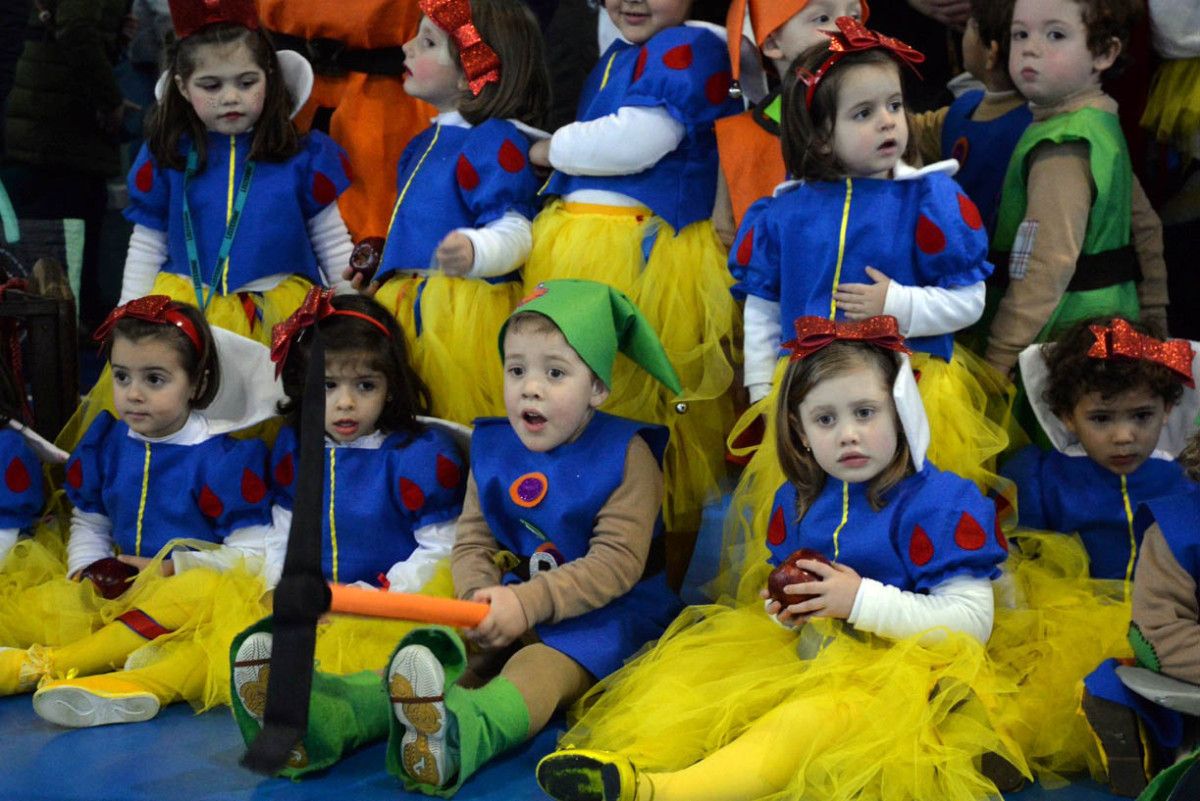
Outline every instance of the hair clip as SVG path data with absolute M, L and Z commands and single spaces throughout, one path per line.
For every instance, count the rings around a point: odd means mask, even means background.
M 276 363 L 276 379 L 281 373 L 291 346 L 305 330 L 331 316 L 353 317 L 369 323 L 378 329 L 386 338 L 391 339 L 391 333 L 382 322 L 364 313 L 347 309 L 338 309 L 332 306 L 334 291 L 314 286 L 310 290 L 299 308 L 284 321 L 275 325 L 272 330 L 271 360 Z
M 1193 350 L 1186 340 L 1180 339 L 1160 340 L 1152 336 L 1138 332 L 1125 319 L 1117 318 L 1108 326 L 1095 324 L 1088 327 L 1096 339 L 1086 354 L 1090 357 L 1103 360 L 1122 358 L 1147 361 L 1164 367 L 1174 374 L 1186 387 L 1195 388 L 1195 382 L 1192 372 Z
M 459 59 L 468 80 L 468 85 L 473 96 L 477 96 L 487 83 L 499 83 L 501 63 L 498 55 L 482 38 L 472 19 L 469 0 L 419 0 L 419 8 L 438 27 L 447 32 L 459 51 Z
M 791 361 L 796 361 L 808 357 L 836 341 L 857 341 L 901 353 L 911 353 L 899 331 L 896 318 L 889 315 L 880 315 L 858 322 L 840 322 L 817 316 L 806 316 L 795 319 L 796 338 L 782 343 L 782 347 L 792 352 Z
M 181 306 L 166 295 L 149 295 L 129 302 L 112 310 L 93 334 L 93 340 L 103 342 L 108 339 L 118 321 L 128 318 L 177 327 L 187 337 L 195 349 L 198 357 L 203 358 L 204 354 L 203 341 L 197 328 L 191 319 L 181 311 Z
M 807 88 L 805 99 L 806 108 L 811 110 L 813 97 L 819 83 L 831 68 L 843 58 L 852 53 L 881 49 L 920 76 L 916 66 L 926 60 L 923 54 L 900 40 L 869 30 L 860 21 L 844 15 L 835 21 L 837 31 L 823 31 L 830 39 L 829 50 L 831 54 L 808 79 L 800 75 L 800 67 L 796 72 L 797 78 L 803 82 Z

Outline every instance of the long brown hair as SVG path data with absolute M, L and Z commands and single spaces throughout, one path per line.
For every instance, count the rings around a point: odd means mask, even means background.
M 186 83 L 197 67 L 197 52 L 204 47 L 243 43 L 250 51 L 254 61 L 265 73 L 266 90 L 262 112 L 254 126 L 249 158 L 267 161 L 284 161 L 300 151 L 299 136 L 290 118 L 292 102 L 273 48 L 265 33 L 229 22 L 209 26 L 173 44 L 168 53 L 167 82 L 163 95 L 149 122 L 148 146 L 156 162 L 164 167 L 183 171 L 187 158 L 180 148 L 181 139 L 186 136 L 196 149 L 201 172 L 205 167 L 207 154 L 207 131 L 191 105 L 174 84 L 175 75 Z
M 470 0 L 472 19 L 481 37 L 497 54 L 501 63 L 499 81 L 485 84 L 477 96 L 473 96 L 467 90 L 457 109 L 467 121 L 475 126 L 491 118 L 514 119 L 535 127 L 541 127 L 550 109 L 551 101 L 550 80 L 544 54 L 543 38 L 536 19 L 524 3 L 511 0 Z M 457 64 L 459 57 L 458 48 L 452 39 L 448 43 Z
M 787 70 L 782 87 L 781 140 L 785 164 L 792 178 L 814 181 L 836 181 L 846 177 L 848 171 L 834 153 L 832 145 L 837 112 L 837 100 L 841 83 L 853 67 L 870 64 L 889 64 L 898 71 L 900 67 L 893 57 L 878 49 L 847 54 L 826 72 L 817 85 L 810 110 L 806 104 L 807 85 L 796 76 L 799 69 L 815 73 L 830 55 L 828 44 L 819 44 L 802 52 Z M 913 166 L 919 164 L 919 155 L 916 146 L 911 117 L 906 108 L 909 136 L 902 159 Z
M 803 428 L 799 413 L 799 405 L 815 387 L 824 381 L 852 370 L 865 367 L 876 372 L 890 392 L 900 368 L 900 359 L 893 352 L 861 342 L 838 341 L 805 358 L 790 363 L 783 377 L 778 397 L 776 441 L 779 459 L 785 476 L 796 487 L 798 515 L 801 519 L 823 489 L 827 475 L 802 441 Z M 886 493 L 914 470 L 907 441 L 893 405 L 892 413 L 897 429 L 897 449 L 890 463 L 868 483 L 868 501 L 876 511 L 886 506 Z
M 134 343 L 145 340 L 154 340 L 164 343 L 178 353 L 182 366 L 190 381 L 196 385 L 196 395 L 189 400 L 189 408 L 198 410 L 207 408 L 219 390 L 221 378 L 219 361 L 210 327 L 202 313 L 195 307 L 181 303 L 174 306 L 175 311 L 187 317 L 191 323 L 200 341 L 199 349 L 183 331 L 175 325 L 161 322 L 153 322 L 131 317 L 125 317 L 117 321 L 102 347 L 111 352 L 112 340 L 119 336 Z

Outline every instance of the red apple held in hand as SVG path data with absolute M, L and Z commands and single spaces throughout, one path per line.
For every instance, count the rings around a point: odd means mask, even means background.
M 821 577 L 796 565 L 796 561 L 801 559 L 818 561 L 829 565 L 829 560 L 822 554 L 814 549 L 802 548 L 792 553 L 770 574 L 768 582 L 768 591 L 772 599 L 779 602 L 783 608 L 815 598 L 813 594 L 789 594 L 784 591 L 785 587 L 800 583 L 822 581 Z

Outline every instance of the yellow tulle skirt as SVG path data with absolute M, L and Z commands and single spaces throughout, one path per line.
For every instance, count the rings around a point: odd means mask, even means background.
M 1140 125 L 1154 134 L 1159 141 L 1172 143 L 1182 151 L 1192 157 L 1200 156 L 1200 58 L 1164 61 L 1155 74 Z
M 664 462 L 665 488 L 663 515 L 667 531 L 696 532 L 703 506 L 718 497 L 725 472 L 724 441 L 734 420 L 732 394 L 735 331 L 740 331 L 740 314 L 729 290 L 733 282 L 726 266 L 726 253 L 709 221 L 697 222 L 678 232 L 643 208 L 617 207 L 552 201 L 533 223 L 533 249 L 523 272 L 526 291 L 532 291 L 543 280 L 578 278 L 603 282 L 627 294 L 655 329 L 684 389 L 678 398 L 622 355 L 614 365 L 612 393 L 603 410 L 624 417 L 665 425 L 671 434 Z
M 994 751 L 1023 770 L 1020 754 L 992 723 L 992 714 L 1015 688 L 996 672 L 979 643 L 962 634 L 940 636 L 928 643 L 915 636 L 894 643 L 858 634 L 838 621 L 813 621 L 798 634 L 775 625 L 757 602 L 733 608 L 719 605 L 687 608 L 654 646 L 596 686 L 573 710 L 573 722 L 561 745 L 617 751 L 626 755 L 643 771 L 663 773 L 686 769 L 699 788 L 740 784 L 746 798 L 907 801 L 963 801 L 986 798 L 997 791 L 978 770 L 983 754 Z
M 398 274 L 385 281 L 374 298 L 394 315 L 404 332 L 411 364 L 431 391 L 433 416 L 468 425 L 480 416 L 504 416 L 503 371 L 498 338 L 500 328 L 522 297 L 522 285 L 518 280 L 493 284 L 478 279 L 455 277 L 435 273 L 427 275 Z
M 271 344 L 271 331 L 274 325 L 285 320 L 300 306 L 312 285 L 307 279 L 292 274 L 268 291 L 214 295 L 204 315 L 210 325 L 222 328 L 259 342 L 269 348 Z M 57 446 L 68 451 L 73 450 L 96 417 L 104 410 L 116 416 L 112 392 L 111 370 L 106 362 L 98 379 L 54 441 Z M 196 306 L 196 295 L 189 278 L 177 274 L 160 272 L 156 277 L 151 294 L 167 295 L 177 302 Z M 265 429 L 264 439 L 271 443 L 278 430 L 278 423 Z M 255 432 L 246 435 L 259 435 Z
M 982 492 L 1006 496 L 1013 509 L 1014 485 L 995 471 L 997 456 L 1008 448 L 1012 438 L 1025 439 L 1010 413 L 1014 386 L 966 348 L 956 345 L 950 362 L 918 352 L 911 357 L 913 368 L 919 375 L 917 385 L 930 424 L 931 442 L 925 458 L 937 467 L 974 481 Z M 732 495 L 730 511 L 725 520 L 721 564 L 716 578 L 706 591 L 711 598 L 734 597 L 744 602 L 756 597 L 766 583 L 768 550 L 764 541 L 774 496 L 785 479 L 779 460 L 776 442 L 778 391 L 789 360 L 781 357 L 776 366 L 770 393 L 743 413 L 729 437 L 729 450 L 737 456 L 751 456 Z M 737 438 L 761 415 L 765 422 L 762 444 L 741 449 L 735 445 Z
M 1124 581 L 1090 579 L 1087 554 L 1077 536 L 1020 530 L 1010 537 L 1010 552 L 1002 578 L 995 582 L 997 599 L 995 623 L 988 647 L 989 655 L 1018 686 L 1018 692 L 1008 698 L 996 715 L 997 724 L 1013 739 L 1044 787 L 1065 785 L 1064 776 L 1086 772 L 1101 782 L 1106 776 L 1100 752 L 1079 708 L 1083 678 L 1107 659 L 1132 656 L 1126 637 L 1130 619 L 1130 606 Z

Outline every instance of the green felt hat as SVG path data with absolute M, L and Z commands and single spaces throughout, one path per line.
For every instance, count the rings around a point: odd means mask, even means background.
M 513 315 L 530 312 L 544 315 L 555 324 L 578 355 L 605 384 L 611 387 L 612 366 L 617 350 L 623 353 L 677 395 L 681 392 L 680 382 L 654 330 L 639 310 L 626 295 L 606 285 L 594 281 L 563 279 L 543 282 L 514 310 Z M 508 325 L 507 320 L 498 335 L 502 358 L 505 333 Z

